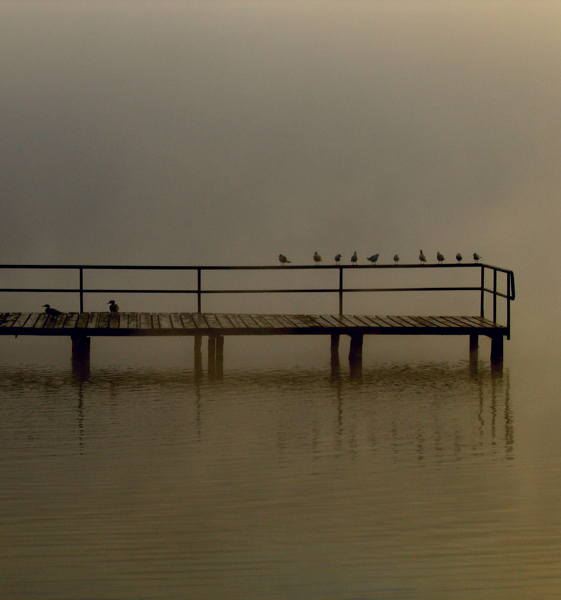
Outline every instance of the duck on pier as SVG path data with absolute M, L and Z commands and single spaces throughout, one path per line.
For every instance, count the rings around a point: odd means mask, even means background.
M 49 304 L 42 305 L 45 309 L 45 313 L 51 316 L 55 317 L 62 314 L 62 312 L 54 308 L 51 308 Z
M 114 300 L 111 300 L 107 303 L 110 305 L 109 308 L 110 312 L 115 313 L 119 312 L 119 307 Z

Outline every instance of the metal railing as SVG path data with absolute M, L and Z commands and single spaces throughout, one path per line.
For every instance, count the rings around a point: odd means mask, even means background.
M 497 323 L 497 302 L 500 297 L 506 301 L 507 334 L 510 338 L 511 301 L 515 300 L 515 281 L 513 271 L 483 263 L 459 264 L 441 264 L 365 265 L 323 265 L 319 266 L 303 265 L 271 266 L 138 266 L 116 265 L 30 265 L 4 264 L 0 265 L 0 282 L 2 270 L 75 270 L 78 275 L 78 288 L 54 288 L 50 287 L 34 288 L 1 287 L 0 292 L 7 293 L 61 293 L 78 294 L 80 312 L 84 312 L 84 294 L 123 294 L 127 293 L 144 294 L 186 294 L 197 295 L 197 312 L 202 312 L 202 300 L 204 295 L 219 294 L 325 293 L 338 294 L 339 314 L 343 314 L 344 294 L 368 292 L 405 292 L 480 291 L 480 316 L 485 317 L 485 302 L 486 294 L 492 294 L 493 322 Z M 203 272 L 224 271 L 300 271 L 310 269 L 314 271 L 321 270 L 338 270 L 338 286 L 329 288 L 216 289 L 203 287 Z M 344 287 L 344 273 L 349 270 L 355 272 L 362 269 L 373 270 L 396 269 L 415 269 L 427 270 L 466 269 L 480 269 L 480 286 L 368 287 Z M 84 272 L 89 271 L 173 271 L 196 272 L 197 288 L 175 289 L 167 289 L 85 288 L 84 283 Z M 499 272 L 506 275 L 506 286 L 502 292 L 499 288 L 498 278 Z M 486 271 L 492 273 L 492 287 L 487 287 Z

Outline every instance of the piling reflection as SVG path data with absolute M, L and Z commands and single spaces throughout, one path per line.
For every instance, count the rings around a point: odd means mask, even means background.
M 351 455 L 359 449 L 406 457 L 414 453 L 419 461 L 431 458 L 460 459 L 478 452 L 502 453 L 506 457 L 512 457 L 515 437 L 509 371 L 475 361 L 456 363 L 389 364 L 344 370 L 333 356 L 330 370 L 253 370 L 229 372 L 226 376 L 218 368 L 204 376 L 201 369 L 169 370 L 145 369 L 91 368 L 89 363 L 73 358 L 70 372 L 35 369 L 2 368 L 3 392 L 59 405 L 72 397 L 80 448 L 88 436 L 88 418 L 102 419 L 107 401 L 134 416 L 141 404 L 147 412 L 157 411 L 156 402 L 179 420 L 184 431 L 192 430 L 197 440 L 211 439 L 222 424 L 231 420 L 236 424 L 225 433 L 233 447 L 239 440 L 271 436 L 278 440 L 278 460 L 285 460 L 284 453 L 293 455 L 296 444 L 299 453 L 308 452 L 317 459 L 322 456 L 346 453 Z M 57 394 L 52 394 L 53 381 L 57 381 Z

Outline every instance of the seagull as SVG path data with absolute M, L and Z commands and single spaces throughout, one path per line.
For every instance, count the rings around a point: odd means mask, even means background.
M 119 312 L 119 307 L 114 300 L 111 300 L 107 303 L 111 306 L 109 308 L 110 312 L 115 313 Z
M 474 253 L 473 256 L 474 261 L 477 262 L 479 261 L 481 257 L 476 253 Z
M 355 251 L 352 256 L 351 259 L 351 264 L 352 262 L 355 266 L 358 260 L 357 253 L 356 251 Z
M 445 259 L 445 258 L 438 250 L 437 255 L 437 260 L 439 264 L 443 264 L 442 263 Z
M 368 260 L 374 265 L 377 261 L 379 257 L 379 253 L 373 255 L 372 256 L 367 258 L 367 260 Z
M 337 254 L 335 257 L 335 260 L 336 264 L 340 264 L 341 258 L 342 260 L 342 256 L 341 254 Z
M 426 257 L 421 248 L 419 256 L 420 263 L 426 263 L 427 261 Z
M 316 264 L 317 267 L 321 261 L 322 263 L 322 258 L 317 251 L 316 251 L 313 256 L 313 258 Z
M 287 257 L 282 254 L 279 254 L 278 258 L 281 264 L 281 266 L 283 266 L 287 263 L 291 263 L 292 262 L 288 260 Z
M 48 315 L 55 317 L 63 313 L 57 309 L 51 308 L 49 304 L 46 304 L 42 306 L 45 307 L 45 313 Z
M 457 253 L 456 256 L 457 261 L 460 262 L 464 259 L 463 258 L 461 254 L 459 253 Z
M 394 259 L 394 263 L 397 265 L 400 259 L 399 255 L 397 254 L 395 254 L 393 258 Z

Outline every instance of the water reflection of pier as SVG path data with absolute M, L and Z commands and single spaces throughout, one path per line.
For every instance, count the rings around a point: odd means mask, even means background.
M 323 370 L 259 370 L 234 372 L 220 380 L 203 379 L 193 370 L 121 369 L 101 368 L 90 371 L 75 363 L 73 371 L 2 368 L 3 394 L 11 394 L 32 404 L 20 408 L 29 416 L 19 426 L 33 430 L 30 438 L 40 438 L 52 429 L 52 420 L 63 407 L 64 419 L 74 413 L 79 450 L 100 435 L 99 424 L 104 422 L 103 437 L 120 436 L 140 418 L 154 428 L 152 437 L 179 435 L 198 447 L 198 451 L 214 453 L 217 444 L 236 455 L 240 446 L 253 445 L 258 453 L 265 453 L 272 464 L 307 460 L 315 462 L 344 457 L 351 460 L 369 455 L 396 461 L 450 461 L 491 454 L 508 459 L 514 457 L 514 420 L 511 397 L 509 370 L 494 369 L 484 362 L 478 365 L 462 362 L 456 364 L 442 363 L 390 364 L 365 369 L 360 379 Z

